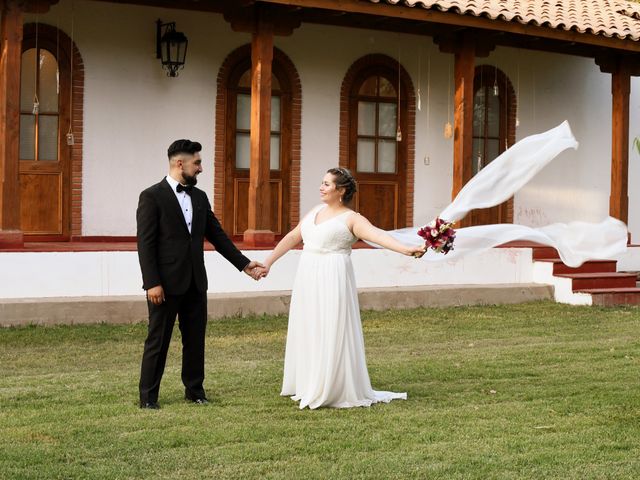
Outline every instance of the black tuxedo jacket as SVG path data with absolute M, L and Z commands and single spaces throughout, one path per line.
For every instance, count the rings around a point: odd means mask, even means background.
M 143 289 L 147 290 L 158 285 L 162 286 L 166 294 L 177 295 L 185 293 L 189 287 L 193 278 L 199 291 L 204 292 L 209 288 L 204 263 L 204 238 L 212 243 L 218 252 L 240 271 L 251 261 L 239 251 L 224 232 L 219 222 L 213 213 L 206 194 L 201 190 L 193 188 L 191 196 L 193 210 L 192 229 L 190 234 L 176 195 L 166 179 L 146 189 L 140 194 L 137 212 L 137 239 L 138 253 L 143 279 Z

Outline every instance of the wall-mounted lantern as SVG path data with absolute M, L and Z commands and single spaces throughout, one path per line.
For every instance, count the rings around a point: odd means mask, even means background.
M 167 76 L 174 77 L 178 75 L 178 70 L 182 69 L 185 63 L 188 40 L 184 33 L 175 31 L 175 22 L 163 23 L 159 18 L 157 21 L 157 58 L 161 59 L 162 67 L 167 70 Z

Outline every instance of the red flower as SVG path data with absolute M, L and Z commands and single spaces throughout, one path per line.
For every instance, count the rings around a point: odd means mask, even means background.
M 428 225 L 424 226 L 417 231 L 418 235 L 425 239 L 425 245 L 437 252 L 445 254 L 452 250 L 455 238 L 455 230 L 452 228 L 453 222 L 448 222 L 438 217 Z

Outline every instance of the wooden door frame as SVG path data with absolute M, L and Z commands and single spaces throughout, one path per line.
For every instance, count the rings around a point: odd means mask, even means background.
M 516 139 L 516 129 L 517 101 L 514 87 L 505 72 L 493 65 L 483 64 L 475 67 L 474 75 L 473 96 L 475 105 L 475 95 L 482 86 L 490 88 L 497 82 L 500 93 L 499 97 L 500 101 L 499 132 L 499 153 L 503 152 L 514 144 Z M 498 218 L 498 223 L 513 223 L 514 215 L 514 196 L 496 207 Z M 475 210 L 470 212 L 463 223 L 464 226 L 471 226 L 476 224 L 474 220 L 474 212 L 479 212 Z M 476 160 L 471 157 L 469 161 L 471 162 L 467 167 L 469 172 L 472 172 L 472 162 Z M 473 136 L 473 129 L 470 134 Z
M 353 110 L 354 106 L 353 98 L 355 86 L 366 72 L 382 69 L 394 72 L 394 87 L 398 89 L 398 70 L 400 70 L 400 81 L 401 109 L 406 115 L 399 113 L 403 140 L 400 147 L 404 150 L 406 161 L 404 165 L 403 185 L 399 196 L 398 215 L 398 225 L 409 226 L 413 225 L 414 205 L 415 159 L 415 97 L 413 83 L 406 69 L 394 59 L 386 55 L 380 54 L 370 54 L 356 60 L 350 67 L 344 77 L 341 88 L 340 104 L 339 147 L 339 165 L 348 169 L 354 155 L 357 133 L 353 127 L 354 115 Z
M 235 124 L 235 95 L 230 94 L 232 87 L 246 69 L 251 67 L 251 45 L 244 45 L 229 53 L 218 72 L 217 85 L 214 172 L 214 211 L 225 229 L 230 235 L 234 232 L 229 227 L 234 224 L 233 211 L 227 206 L 233 203 L 234 188 L 233 165 L 229 159 L 235 156 L 234 144 Z M 293 63 L 281 50 L 274 48 L 273 71 L 282 85 L 287 87 L 288 92 L 281 94 L 281 133 L 283 141 L 281 145 L 281 154 L 288 152 L 289 161 L 281 163 L 280 180 L 287 180 L 288 188 L 282 188 L 283 215 L 282 230 L 284 234 L 298 223 L 300 217 L 301 119 L 301 85 L 298 73 Z M 227 120 L 232 119 L 233 125 Z
M 60 74 L 59 126 L 58 151 L 59 161 L 64 158 L 62 169 L 62 234 L 58 235 L 29 234 L 25 232 L 25 239 L 32 241 L 65 241 L 79 238 L 82 234 L 82 176 L 84 77 L 84 63 L 77 46 L 65 32 L 45 23 L 29 23 L 24 25 L 24 32 L 21 53 L 30 48 L 35 48 L 36 28 L 37 25 L 38 46 L 47 50 L 54 55 L 58 54 L 57 62 Z M 48 170 L 47 165 L 34 165 L 42 162 L 19 161 L 21 174 L 24 168 L 31 165 L 44 172 Z M 69 147 L 66 143 L 66 134 L 72 123 L 75 140 L 74 145 Z M 73 71 L 71 76 L 71 56 L 73 54 Z

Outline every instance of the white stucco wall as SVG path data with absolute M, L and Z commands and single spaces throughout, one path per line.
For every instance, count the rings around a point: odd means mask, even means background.
M 83 235 L 133 235 L 135 231 L 135 209 L 139 191 L 162 178 L 166 170 L 166 147 L 173 139 L 183 137 L 201 140 L 206 169 L 199 182 L 212 198 L 216 80 L 221 63 L 233 49 L 250 41 L 249 34 L 233 33 L 221 15 L 99 2 L 75 2 L 75 39 L 85 62 L 84 166 L 83 171 Z M 430 38 L 367 30 L 304 24 L 289 37 L 276 37 L 275 44 L 293 60 L 302 81 L 302 182 L 301 209 L 303 213 L 317 203 L 317 187 L 324 171 L 338 162 L 339 91 L 344 74 L 354 61 L 368 53 L 384 53 L 400 60 L 422 92 L 422 111 L 417 112 L 415 158 L 415 223 L 431 220 L 450 200 L 452 169 L 452 141 L 442 137 L 447 116 L 448 83 L 453 66 L 453 56 L 440 53 Z M 479 64 L 498 64 L 517 88 L 519 70 L 519 138 L 551 128 L 567 118 L 581 146 L 577 152 L 565 152 L 515 197 L 515 222 L 537 226 L 557 221 L 598 220 L 608 213 L 610 173 L 611 119 L 610 75 L 600 73 L 593 60 L 547 53 L 498 48 L 487 58 L 477 60 Z M 155 19 L 174 21 L 190 40 L 186 67 L 177 79 L 165 77 L 155 56 Z M 640 212 L 634 207 L 638 193 L 638 154 L 630 154 L 630 229 L 640 235 Z M 70 33 L 70 1 L 63 0 L 39 20 L 55 25 L 60 17 L 60 27 Z M 633 82 L 631 134 L 640 133 L 639 81 Z M 431 60 L 431 77 L 427 78 L 427 59 Z M 429 113 L 427 118 L 427 90 L 430 94 Z
M 62 297 L 145 295 L 141 288 L 142 281 L 136 252 L 0 252 L 0 286 L 0 299 Z M 491 250 L 478 255 L 434 263 L 416 260 L 387 250 L 367 249 L 354 250 L 351 257 L 353 262 L 357 286 L 361 288 L 375 287 L 381 288 L 434 285 L 475 285 L 532 283 L 531 249 L 504 248 Z M 292 250 L 274 266 L 267 279 L 256 282 L 246 275 L 239 272 L 218 253 L 210 251 L 205 252 L 205 263 L 209 277 L 209 293 L 248 293 L 291 290 L 302 250 Z M 263 262 L 271 251 L 244 251 L 249 258 Z

